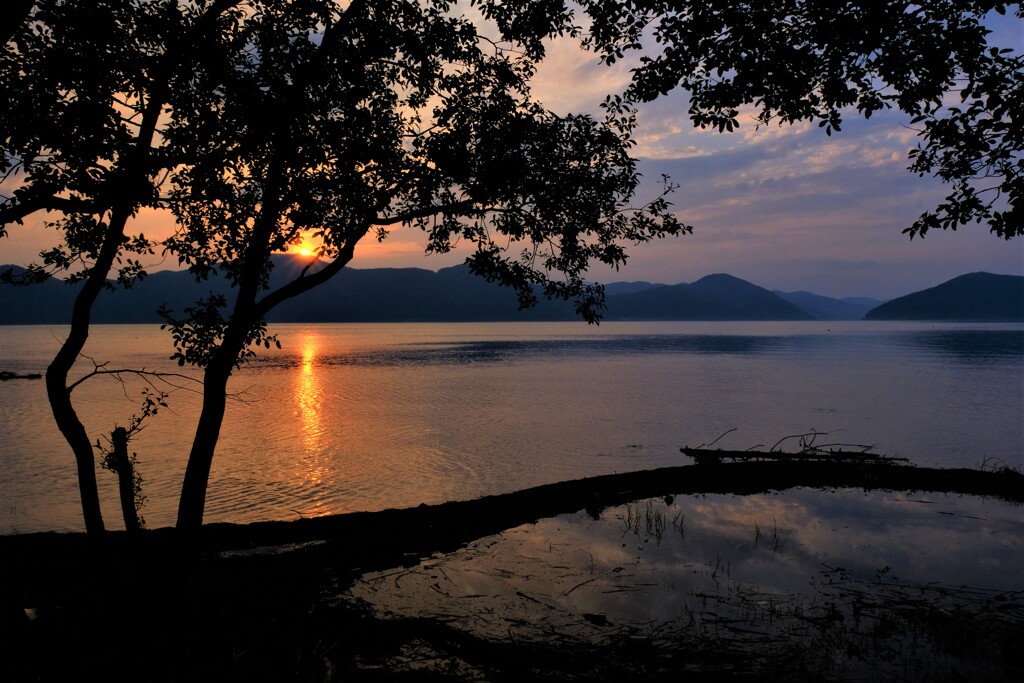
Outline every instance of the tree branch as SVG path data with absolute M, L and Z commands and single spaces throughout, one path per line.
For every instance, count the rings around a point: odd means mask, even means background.
M 94 369 L 69 385 L 66 390 L 69 394 L 77 387 L 93 377 L 105 375 L 113 376 L 123 382 L 121 375 L 129 374 L 141 377 L 148 383 L 153 385 L 149 378 L 155 378 L 174 388 L 199 393 L 199 390 L 177 385 L 167 379 L 171 378 L 185 380 L 201 385 L 202 380 L 183 374 L 152 371 L 148 371 L 144 368 L 140 369 L 125 368 L 115 369 L 106 369 L 110 362 L 99 363 L 87 356 L 80 354 L 94 364 Z
M 466 210 L 474 206 L 475 202 L 471 200 L 464 200 L 459 202 L 440 206 L 432 206 L 410 211 L 388 218 L 377 218 L 371 222 L 371 226 L 381 226 L 407 223 L 419 218 L 424 218 L 438 214 L 453 214 L 462 213 Z M 482 208 L 477 211 L 483 212 L 500 210 L 496 208 Z
M 54 195 L 40 195 L 26 200 L 9 202 L 0 208 L 0 227 L 13 223 L 20 223 L 28 216 L 37 211 L 43 210 L 48 211 L 57 210 L 66 213 L 99 213 L 101 209 L 100 204 L 95 201 L 86 200 L 76 197 L 61 197 Z
M 351 236 L 340 251 L 336 258 L 322 269 L 306 276 L 309 267 L 305 268 L 299 278 L 294 280 L 263 297 L 256 305 L 257 316 L 261 319 L 271 310 L 282 302 L 299 295 L 327 281 L 343 269 L 352 260 L 356 243 L 369 231 L 369 225 L 360 234 Z

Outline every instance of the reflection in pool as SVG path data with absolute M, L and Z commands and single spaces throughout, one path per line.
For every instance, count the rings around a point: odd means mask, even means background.
M 432 617 L 486 639 L 547 642 L 555 638 L 613 650 L 624 643 L 644 643 L 671 668 L 707 671 L 709 656 L 717 669 L 769 675 L 794 670 L 851 680 L 943 680 L 958 672 L 972 680 L 1022 673 L 1015 650 L 1024 631 L 1024 521 L 1020 506 L 980 498 L 882 492 L 795 490 L 772 496 L 717 496 L 653 499 L 605 510 L 597 521 L 582 513 L 544 520 L 479 541 L 459 552 L 433 558 L 416 567 L 365 575 L 346 596 L 370 604 L 380 617 Z

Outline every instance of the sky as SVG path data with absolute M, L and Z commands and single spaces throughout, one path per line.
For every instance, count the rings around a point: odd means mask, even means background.
M 913 240 L 901 232 L 923 212 L 935 207 L 949 190 L 941 182 L 909 173 L 907 152 L 915 146 L 915 137 L 905 116 L 892 113 L 877 114 L 866 122 L 851 113 L 841 131 L 828 137 L 815 124 L 757 127 L 751 112 L 743 114 L 738 132 L 722 133 L 694 129 L 687 116 L 686 94 L 676 93 L 641 108 L 634 152 L 646 182 L 640 193 L 652 193 L 664 172 L 680 187 L 670 198 L 680 220 L 694 227 L 694 233 L 630 248 L 628 262 L 620 271 L 594 270 L 589 275 L 599 282 L 644 281 L 671 284 L 693 281 L 712 273 L 728 273 L 769 289 L 787 291 L 803 290 L 834 297 L 862 296 L 885 300 L 930 287 L 962 274 L 977 271 L 1024 275 L 1024 238 L 1007 241 L 990 234 L 984 225 L 972 224 L 955 231 L 934 231 Z M 600 65 L 596 57 L 567 40 L 550 44 L 547 57 L 534 82 L 534 95 L 556 113 L 597 112 L 605 94 L 622 90 L 628 81 L 628 59 L 611 68 Z M 395 229 L 384 243 L 363 240 L 350 268 L 414 267 L 434 270 L 461 262 L 466 254 L 458 249 L 446 256 L 424 255 L 422 234 L 413 228 Z M 27 264 L 53 240 L 37 215 L 21 226 L 9 226 L 9 237 L 0 240 L 0 263 Z M 1024 47 L 1024 25 L 1010 16 L 994 24 L 994 42 L 1020 50 Z M 168 232 L 167 219 L 154 212 L 142 212 L 133 229 L 154 237 Z M 177 266 L 157 259 L 149 265 L 156 269 Z
M 803 290 L 837 298 L 859 296 L 888 299 L 934 286 L 959 275 L 978 271 L 1024 275 L 1024 239 L 1007 241 L 992 235 L 984 225 L 972 224 L 953 231 L 930 231 L 925 238 L 910 238 L 901 232 L 923 212 L 934 208 L 950 190 L 942 182 L 910 173 L 907 153 L 917 145 L 907 117 L 898 113 L 878 114 L 866 121 L 851 113 L 841 131 L 828 137 L 816 124 L 757 127 L 752 112 L 747 112 L 738 131 L 726 134 L 696 129 L 688 119 L 686 94 L 676 93 L 641 108 L 635 152 L 649 188 L 658 185 L 662 172 L 680 187 L 670 198 L 679 217 L 694 228 L 693 234 L 633 247 L 624 269 L 591 272 L 598 281 L 692 282 L 708 274 L 725 272 L 772 290 L 791 291 Z M 624 60 L 611 70 L 567 40 L 549 46 L 548 56 L 533 84 L 534 94 L 556 113 L 597 112 L 606 93 L 622 90 L 628 82 L 630 61 Z M 358 254 L 353 267 L 395 265 L 434 268 L 438 257 L 425 257 L 413 235 L 394 234 L 374 252 Z M 1024 49 L 1024 25 L 1012 17 L 994 23 L 993 43 Z M 457 263 L 461 254 L 447 259 Z

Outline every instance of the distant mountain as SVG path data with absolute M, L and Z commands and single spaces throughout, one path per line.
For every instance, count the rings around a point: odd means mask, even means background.
M 39 284 L 16 286 L 0 282 L 0 324 L 48 324 L 66 322 L 70 319 L 72 304 L 76 290 L 59 280 L 51 279 Z M 15 276 L 24 272 L 23 268 L 10 265 L 1 265 L 0 272 L 12 271 Z
M 327 283 L 278 307 L 267 317 L 270 322 L 322 322 L 335 321 L 372 322 L 395 321 L 432 321 L 567 320 L 575 318 L 571 303 L 542 301 L 535 308 L 519 312 L 515 293 L 471 274 L 464 265 L 437 271 L 412 268 L 384 269 L 344 269 Z M 148 276 L 127 290 L 120 288 L 102 293 L 95 305 L 92 321 L 96 323 L 162 323 L 156 312 L 162 304 L 179 315 L 200 297 L 221 294 L 230 302 L 234 293 L 227 281 L 217 277 L 198 283 L 187 271 L 159 271 Z M 67 324 L 78 288 L 52 278 L 40 285 L 16 286 L 0 284 L 0 324 Z M 303 266 L 302 261 L 286 256 L 278 256 L 271 277 L 271 285 L 276 287 L 296 277 Z M 10 266 L 0 266 L 1 272 Z
M 270 322 L 326 322 L 330 321 L 361 322 L 488 322 L 514 320 L 541 321 L 574 319 L 574 310 L 570 303 L 541 301 L 536 307 L 520 312 L 515 294 L 511 289 L 500 287 L 472 274 L 466 266 L 456 266 L 436 271 L 412 268 L 390 269 L 344 269 L 328 282 L 275 309 L 269 316 Z
M 821 320 L 861 320 L 869 310 L 884 302 L 878 300 L 863 298 L 837 299 L 823 296 L 804 291 L 788 292 L 774 291 L 772 292 L 815 318 Z
M 633 293 L 607 296 L 607 320 L 810 320 L 811 316 L 767 290 L 730 275 L 717 274 L 708 276 L 691 284 L 680 284 L 669 286 L 658 286 Z
M 875 299 L 866 297 L 845 297 L 839 300 L 841 301 L 856 304 L 861 304 L 876 307 L 884 302 L 884 300 Z
M 924 320 L 947 321 L 1024 321 L 1024 276 L 1000 275 L 978 272 L 960 276 L 934 287 L 892 300 L 869 311 L 865 317 L 870 320 Z
M 663 284 L 657 284 L 641 281 L 634 282 L 616 282 L 604 284 L 606 296 L 622 294 L 630 294 L 639 292 L 658 287 L 663 287 Z

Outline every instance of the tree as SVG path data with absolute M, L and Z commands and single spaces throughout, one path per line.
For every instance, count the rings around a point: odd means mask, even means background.
M 21 184 L 0 203 L 0 226 L 52 210 L 62 245 L 45 253 L 34 274 L 78 268 L 72 277 L 86 281 L 74 308 L 70 336 L 46 373 L 55 418 L 77 458 L 87 530 L 101 530 L 92 451 L 69 398 L 67 375 L 86 342 L 92 305 L 113 272 L 125 286 L 145 273 L 138 257 L 159 246 L 128 232 L 130 218 L 144 207 L 170 210 L 178 231 L 162 245 L 200 279 L 221 271 L 236 287 L 234 302 L 212 296 L 183 312 L 165 311 L 179 361 L 204 368 L 204 398 L 182 491 L 177 524 L 188 529 L 201 525 L 208 478 L 224 412 L 228 377 L 259 346 L 274 343 L 263 321 L 268 310 L 328 280 L 349 262 L 362 239 L 384 239 L 398 225 L 422 229 L 427 252 L 446 252 L 458 241 L 474 248 L 467 262 L 476 274 L 515 288 L 524 306 L 543 296 L 573 299 L 585 320 L 597 320 L 603 292 L 584 278 L 591 263 L 622 264 L 625 245 L 689 231 L 671 212 L 664 193 L 645 207 L 629 208 L 639 181 L 630 150 L 636 105 L 679 87 L 689 91 L 693 123 L 727 132 L 737 126 L 740 107 L 753 106 L 762 122 L 817 120 L 827 135 L 841 128 L 843 116 L 899 107 L 924 127 L 913 169 L 954 183 L 950 199 L 909 228 L 910 235 L 980 220 L 1004 238 L 1021 234 L 1021 96 L 1021 57 L 987 46 L 982 20 L 990 11 L 1005 12 L 1008 3 L 939 0 L 919 5 L 898 2 L 828 3 L 814 1 L 681 3 L 662 0 L 582 0 L 576 5 L 592 22 L 584 42 L 610 64 L 631 51 L 645 50 L 627 93 L 606 99 L 602 121 L 586 115 L 555 116 L 530 97 L 529 84 L 548 37 L 582 35 L 569 4 L 561 0 L 471 2 L 496 28 L 493 36 L 445 0 L 351 0 L 145 0 L 80 3 L 39 0 L 28 11 L 0 59 L 0 127 L 5 131 L 1 171 Z M 269 292 L 270 255 L 308 234 L 320 239 L 323 263 Z M 960 83 L 966 109 L 943 109 L 943 96 Z
M 170 203 L 181 228 L 167 248 L 200 276 L 219 268 L 237 288 L 237 297 L 226 315 L 223 298 L 199 302 L 185 318 L 168 317 L 181 361 L 204 366 L 204 401 L 180 498 L 178 527 L 193 528 L 201 524 L 210 467 L 221 424 L 228 377 L 250 346 L 271 343 L 262 320 L 271 308 L 329 279 L 349 262 L 359 241 L 369 234 L 382 240 L 392 225 L 416 225 L 426 233 L 428 252 L 446 252 L 457 239 L 475 246 L 468 265 L 478 275 L 516 288 L 524 305 L 534 302 L 538 286 L 546 296 L 575 299 L 580 314 L 591 320 L 598 314 L 600 291 L 582 279 L 591 261 L 619 265 L 625 257 L 622 241 L 642 241 L 683 230 L 662 198 L 636 212 L 626 208 L 639 181 L 629 151 L 630 112 L 609 105 L 604 123 L 585 116 L 557 117 L 530 99 L 528 83 L 534 69 L 528 44 L 523 54 L 484 39 L 469 21 L 451 16 L 446 3 L 392 2 L 338 4 L 331 2 L 307 3 L 305 13 L 283 3 L 251 3 L 253 12 L 235 25 L 234 33 L 196 57 L 190 90 L 176 91 L 172 119 L 164 133 L 171 154 L 190 159 L 187 166 L 172 172 Z M 329 263 L 274 291 L 266 292 L 271 255 L 308 233 L 316 236 Z
M 284 0 L 190 2 L 138 0 L 132 3 L 37 2 L 3 52 L 4 171 L 22 182 L 0 208 L 4 226 L 37 211 L 59 211 L 60 246 L 45 253 L 34 275 L 78 267 L 71 278 L 86 281 L 75 303 L 71 333 L 47 372 L 47 388 L 55 419 L 76 455 L 87 530 L 102 531 L 91 446 L 70 400 L 67 375 L 87 340 L 91 307 L 114 269 L 125 286 L 145 273 L 137 257 L 155 246 L 141 235 L 127 236 L 128 219 L 143 207 L 170 208 L 178 222 L 178 233 L 163 245 L 200 278 L 220 270 L 238 289 L 229 314 L 223 297 L 200 301 L 181 317 L 167 311 L 180 362 L 204 367 L 203 405 L 182 490 L 178 525 L 189 529 L 201 525 L 208 475 L 224 412 L 228 377 L 256 346 L 272 343 L 262 318 L 273 307 L 329 279 L 349 262 L 359 241 L 370 234 L 382 240 L 393 225 L 415 225 L 425 231 L 428 251 L 445 252 L 459 239 L 476 246 L 469 266 L 485 278 L 515 287 L 524 306 L 542 295 L 576 300 L 581 316 L 596 320 L 603 292 L 583 278 L 594 260 L 617 266 L 627 258 L 622 245 L 685 231 L 662 196 L 636 211 L 628 206 L 639 180 L 629 151 L 633 112 L 620 101 L 609 101 L 604 122 L 585 116 L 556 117 L 531 99 L 528 86 L 545 32 L 525 31 L 520 41 L 499 44 L 482 36 L 470 21 L 452 15 L 449 2 Z M 305 270 L 294 282 L 267 293 L 271 256 L 308 232 L 321 239 L 325 267 Z
M 115 267 L 117 280 L 127 285 L 144 273 L 139 261 L 129 256 L 150 253 L 153 245 L 142 235 L 126 235 L 126 225 L 140 208 L 160 206 L 158 174 L 168 161 L 155 158 L 160 144 L 158 130 L 173 80 L 175 55 L 188 50 L 188 42 L 211 30 L 230 2 L 218 2 L 195 12 L 188 23 L 180 17 L 185 12 L 172 3 L 114 2 L 76 3 L 42 2 L 10 8 L 19 21 L 0 58 L 0 128 L 4 133 L 0 168 L 5 180 L 17 186 L 0 204 L 0 237 L 5 236 L 7 226 L 40 211 L 59 213 L 49 224 L 59 232 L 62 244 L 43 254 L 43 263 L 29 270 L 40 279 L 55 270 L 76 268 L 70 280 L 84 282 L 74 304 L 68 337 L 46 371 L 46 389 L 55 420 L 75 455 L 85 524 L 90 534 L 104 531 L 99 504 L 92 444 L 72 404 L 68 376 L 87 341 L 92 307 Z M 152 37 L 160 30 L 174 32 L 164 38 L 173 48 L 167 52 Z
M 689 114 L 695 125 L 729 132 L 738 127 L 740 108 L 753 107 L 760 123 L 816 121 L 827 135 L 840 130 L 844 117 L 854 113 L 868 117 L 881 110 L 897 108 L 919 126 L 920 145 L 911 154 L 911 172 L 935 176 L 952 185 L 952 192 L 937 208 L 924 212 L 904 233 L 923 236 L 932 228 L 953 229 L 972 222 L 987 223 L 992 233 L 1007 240 L 1024 233 L 1024 59 L 1020 52 L 987 44 L 986 17 L 1015 8 L 1016 19 L 1023 17 L 1021 4 L 978 0 L 823 2 L 819 0 L 750 0 L 743 2 L 680 2 L 672 0 L 579 0 L 594 27 L 587 41 L 609 65 L 632 51 L 643 53 L 627 93 L 632 101 L 647 102 L 678 88 L 690 94 Z M 511 30 L 514 20 L 501 22 Z M 960 104 L 945 106 L 951 98 Z M 644 46 L 652 40 L 657 49 Z

